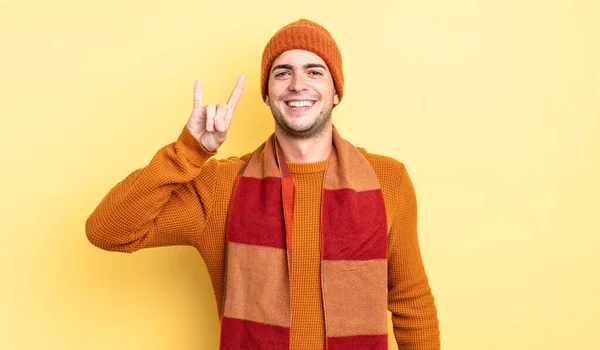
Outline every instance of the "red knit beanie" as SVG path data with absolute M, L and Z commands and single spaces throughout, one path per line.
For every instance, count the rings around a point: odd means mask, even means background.
M 305 19 L 301 19 L 297 21 L 287 25 L 276 32 L 267 44 L 263 52 L 262 58 L 261 81 L 261 89 L 263 100 L 266 100 L 267 94 L 268 79 L 272 63 L 279 55 L 286 51 L 296 49 L 309 51 L 314 53 L 324 60 L 328 67 L 333 79 L 335 89 L 339 99 L 341 101 L 343 94 L 343 86 L 344 82 L 342 68 L 342 60 L 340 51 L 335 41 L 329 32 L 322 26 L 314 22 Z

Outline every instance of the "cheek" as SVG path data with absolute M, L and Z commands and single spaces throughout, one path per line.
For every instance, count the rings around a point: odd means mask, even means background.
M 332 96 L 335 94 L 335 90 L 333 85 L 324 82 L 322 83 L 314 86 L 315 90 L 319 92 L 319 94 L 323 96 L 323 97 L 328 96 Z
M 280 86 L 277 85 L 279 84 L 270 84 L 268 89 L 267 94 L 270 98 L 272 102 L 277 100 L 279 96 L 281 96 L 281 90 Z

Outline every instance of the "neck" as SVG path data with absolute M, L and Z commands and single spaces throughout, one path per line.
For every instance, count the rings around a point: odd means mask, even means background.
M 290 137 L 276 128 L 275 133 L 279 144 L 287 161 L 295 163 L 312 163 L 325 160 L 329 157 L 332 147 L 332 126 L 330 125 L 326 130 L 312 138 L 306 139 L 298 139 Z

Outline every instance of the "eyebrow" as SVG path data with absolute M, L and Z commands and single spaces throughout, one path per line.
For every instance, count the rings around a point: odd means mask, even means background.
M 317 63 L 309 63 L 307 64 L 303 65 L 304 69 L 316 68 L 320 68 L 327 69 L 324 65 Z M 274 67 L 273 68 L 271 72 L 272 72 L 278 69 L 289 69 L 289 70 L 293 69 L 293 66 L 289 64 L 281 64 Z

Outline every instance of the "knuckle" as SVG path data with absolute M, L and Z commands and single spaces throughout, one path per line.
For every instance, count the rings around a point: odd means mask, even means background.
M 217 107 L 218 111 L 224 113 L 226 113 L 228 109 L 228 106 L 225 104 L 219 104 Z
M 208 116 L 211 117 L 215 114 L 216 109 L 214 105 L 210 104 L 205 107 L 205 110 Z

